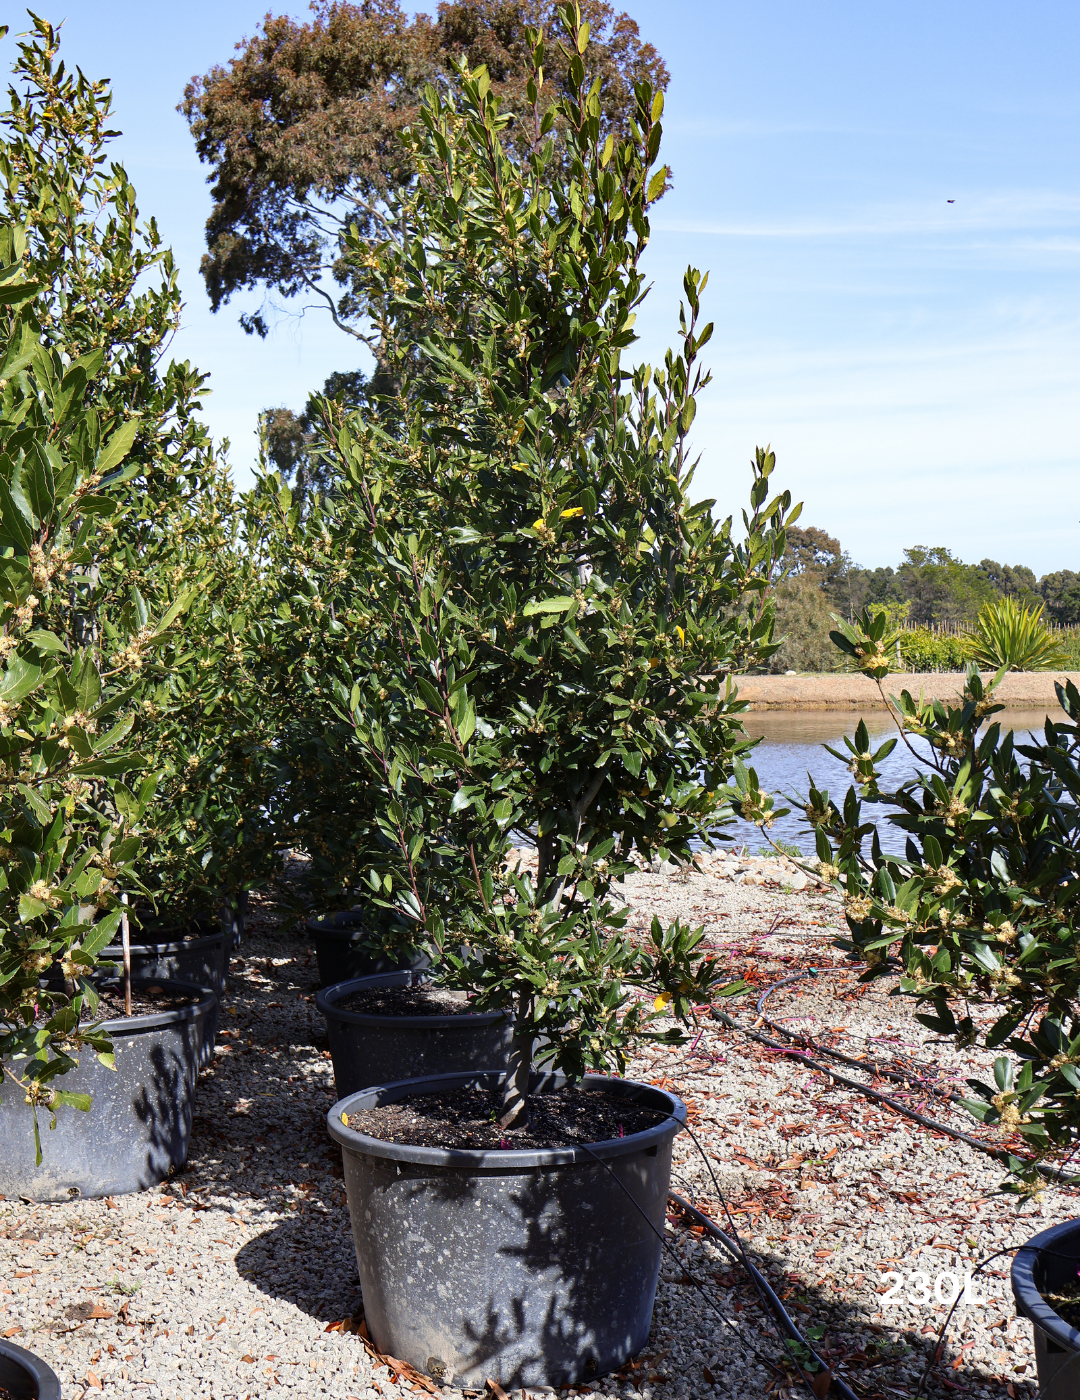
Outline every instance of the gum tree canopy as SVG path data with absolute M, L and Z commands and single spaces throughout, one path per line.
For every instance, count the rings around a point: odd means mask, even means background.
M 215 311 L 237 291 L 259 287 L 284 299 L 302 296 L 327 309 L 340 329 L 377 349 L 366 328 L 362 293 L 344 239 L 353 224 L 364 238 L 385 238 L 395 227 L 403 194 L 413 179 L 412 158 L 400 135 L 418 116 L 422 91 L 428 83 L 445 84 L 462 56 L 472 68 L 485 65 L 503 111 L 513 114 L 520 125 L 520 143 L 528 144 L 528 27 L 555 27 L 554 0 L 443 0 L 434 19 L 420 13 L 411 22 L 396 0 L 365 0 L 360 4 L 316 0 L 309 24 L 268 14 L 253 37 L 238 44 L 237 57 L 189 83 L 181 107 L 194 134 L 200 159 L 210 166 L 214 207 L 208 222 L 202 273 Z M 585 0 L 580 9 L 590 29 L 592 58 L 602 78 L 604 128 L 623 136 L 634 113 L 634 82 L 647 81 L 654 90 L 665 90 L 669 75 L 656 49 L 640 40 L 636 23 L 601 0 Z M 262 311 L 240 316 L 244 329 L 264 336 L 268 328 Z M 549 75 L 555 89 L 563 82 L 558 72 Z

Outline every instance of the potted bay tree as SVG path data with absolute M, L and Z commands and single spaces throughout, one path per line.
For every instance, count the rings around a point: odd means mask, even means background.
M 198 1061 L 217 996 L 191 983 L 138 984 L 127 959 L 122 978 L 100 980 L 99 955 L 125 925 L 124 898 L 141 891 L 142 828 L 159 779 L 141 741 L 151 681 L 175 653 L 186 596 L 162 590 L 152 610 L 134 586 L 122 592 L 109 585 L 132 504 L 132 484 L 158 455 L 169 425 L 185 408 L 183 371 L 163 389 L 143 355 L 153 337 L 140 335 L 174 304 L 172 271 L 152 232 L 140 233 L 131 190 L 122 168 L 100 169 L 109 116 L 108 91 L 56 63 L 57 33 L 46 21 L 36 20 L 14 68 L 26 87 L 4 116 L 0 166 L 7 221 L 0 235 L 0 554 L 0 748 L 6 776 L 0 794 L 0 1072 L 0 1191 L 51 1200 L 137 1189 L 160 1179 L 185 1159 Z M 164 285 L 136 290 L 138 279 L 158 267 Z M 55 1132 L 40 1133 L 43 1115 Z
M 336 459 L 339 484 L 328 525 L 351 568 L 332 615 L 355 639 L 311 690 L 316 705 L 331 685 L 375 807 L 363 874 L 371 897 L 429 940 L 439 992 L 465 993 L 464 1017 L 501 1016 L 506 1029 L 501 1066 L 477 1064 L 347 1095 L 329 1113 L 329 1131 L 341 1145 L 368 1326 L 378 1347 L 455 1384 L 566 1385 L 619 1366 L 647 1337 L 656 1285 L 672 1140 L 686 1112 L 670 1094 L 619 1077 L 637 1040 L 677 1041 L 696 1004 L 719 991 L 700 934 L 677 923 L 635 942 L 607 898 L 613 881 L 652 857 L 684 860 L 724 824 L 723 788 L 743 739 L 731 675 L 772 646 L 764 594 L 793 512 L 787 493 L 770 497 L 771 453 L 758 452 L 742 541 L 709 501 L 693 502 L 689 437 L 705 375 L 697 359 L 712 330 L 698 320 L 702 275 L 687 271 L 680 346 L 657 368 L 622 365 L 645 286 L 640 261 L 667 171 L 657 163 L 662 99 L 641 86 L 627 133 L 603 130 L 599 86 L 587 77 L 588 29 L 569 7 L 555 47 L 533 32 L 529 151 L 515 155 L 484 70 L 462 73 L 454 96 L 429 91 L 411 142 L 417 177 L 396 238 L 372 250 L 353 239 L 354 275 L 376 327 L 393 391 L 351 416 L 324 404 L 324 451 Z M 386 1034 L 395 988 L 367 980 L 323 993 L 325 1008 L 383 1003 Z M 545 109 L 543 63 L 566 64 L 570 98 Z M 514 841 L 536 846 L 535 876 L 509 867 Z M 400 987 L 411 1020 L 428 989 Z

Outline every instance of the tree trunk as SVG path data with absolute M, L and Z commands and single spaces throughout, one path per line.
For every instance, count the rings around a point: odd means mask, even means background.
M 528 1106 L 529 1082 L 531 1073 L 534 1036 L 530 1026 L 531 997 L 523 992 L 518 1004 L 513 1037 L 509 1054 L 507 1069 L 502 1086 L 502 1115 L 499 1121 L 501 1128 L 520 1130 L 527 1128 L 529 1123 Z

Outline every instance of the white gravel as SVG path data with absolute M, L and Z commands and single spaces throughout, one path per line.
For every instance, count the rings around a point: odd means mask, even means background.
M 253 935 L 234 974 L 216 1062 L 202 1077 L 189 1166 L 162 1188 L 114 1200 L 45 1205 L 0 1200 L 0 1333 L 42 1355 L 61 1376 L 65 1400 L 109 1394 L 168 1400 L 242 1400 L 290 1390 L 303 1397 L 399 1397 L 422 1393 L 374 1360 L 355 1331 L 327 1328 L 362 1314 L 338 1152 L 326 1137 L 323 1118 L 334 1097 L 331 1066 L 314 1004 L 316 970 L 302 943 L 256 909 Z M 731 1231 L 716 1189 L 722 1192 L 744 1239 L 803 1330 L 819 1325 L 830 1364 L 866 1399 L 914 1395 L 947 1309 L 932 1296 L 935 1278 L 968 1272 L 991 1253 L 1078 1212 L 1074 1191 L 1055 1189 L 1021 1213 L 995 1190 L 1002 1173 L 992 1160 L 831 1082 L 793 1056 L 772 1052 L 710 1021 L 692 1044 L 675 1053 L 646 1053 L 633 1065 L 634 1076 L 661 1082 L 686 1098 L 717 1183 L 687 1135 L 677 1139 L 674 1187 Z M 905 1002 L 861 985 L 831 946 L 836 909 L 812 881 L 798 891 L 793 867 L 766 862 L 706 862 L 702 873 L 635 875 L 624 887 L 640 928 L 656 913 L 705 924 L 710 941 L 733 969 L 763 989 L 808 964 L 827 971 L 769 996 L 766 1014 L 852 1055 L 904 1056 L 960 1078 L 971 1067 L 930 1042 Z M 807 1394 L 738 1266 L 679 1220 L 667 1232 L 678 1262 L 665 1258 L 650 1344 L 626 1372 L 575 1392 L 640 1400 L 686 1400 L 705 1395 Z M 926 1392 L 934 1396 L 1008 1396 L 1034 1400 L 1030 1325 L 1014 1318 L 1005 1255 L 977 1280 L 978 1304 L 959 1307 Z M 931 1117 L 979 1136 L 983 1130 L 961 1111 L 915 1092 L 910 1100 Z M 889 1270 L 905 1275 L 899 1298 L 912 1294 L 911 1271 L 928 1275 L 929 1301 L 886 1304 Z M 746 1026 L 758 1020 L 754 996 L 726 1006 Z

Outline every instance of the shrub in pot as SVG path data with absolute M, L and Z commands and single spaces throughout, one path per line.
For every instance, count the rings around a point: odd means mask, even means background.
M 57 64 L 58 34 L 42 21 L 19 61 L 26 96 L 5 117 L 3 194 L 7 219 L 21 230 L 23 270 L 41 286 L 40 339 L 60 365 L 65 432 L 77 435 L 79 423 L 95 423 L 99 444 L 123 426 L 127 434 L 123 470 L 107 474 L 92 488 L 114 508 L 95 530 L 92 579 L 83 579 L 78 609 L 71 611 L 60 588 L 40 600 L 37 619 L 72 647 L 93 636 L 116 684 L 131 688 L 125 708 L 156 784 L 141 818 L 140 879 L 143 897 L 171 922 L 217 917 L 222 904 L 237 912 L 242 893 L 277 866 L 270 823 L 277 768 L 274 752 L 274 712 L 265 678 L 276 669 L 262 621 L 271 581 L 258 548 L 244 548 L 245 514 L 200 414 L 207 378 L 187 362 L 168 361 L 166 351 L 179 326 L 182 306 L 175 265 L 152 220 L 143 223 L 124 169 L 110 163 L 111 115 L 108 85 L 71 77 Z M 173 614 L 186 622 L 148 645 L 159 619 Z
M 978 1119 L 999 1130 L 1003 1147 L 1013 1154 L 1005 1191 L 1038 1196 L 1044 1188 L 1039 1164 L 1068 1157 L 1080 1133 L 1080 1027 L 1075 1010 L 1080 989 L 1080 881 L 1077 877 L 1080 822 L 1080 694 L 1072 682 L 1055 686 L 1063 716 L 1046 719 L 1042 741 L 1022 742 L 995 719 L 1004 707 L 994 697 L 1005 668 L 985 680 L 971 663 L 956 702 L 915 700 L 909 692 L 885 699 L 897 724 L 897 736 L 874 748 L 862 723 L 843 754 L 856 779 L 840 804 L 812 782 L 805 808 L 824 873 L 840 894 L 850 935 L 841 945 L 867 964 L 865 979 L 898 976 L 896 993 L 915 999 L 921 1024 L 958 1044 L 996 1050 L 993 1085 L 971 1078 L 967 1107 Z M 879 683 L 888 670 L 884 616 L 867 609 L 858 620 L 841 624 L 832 637 L 862 672 Z M 908 745 L 917 773 L 894 789 L 884 786 L 880 764 L 899 742 Z M 768 817 L 774 799 L 759 791 L 752 770 L 742 770 L 738 800 L 747 816 Z M 905 833 L 905 855 L 883 851 L 871 813 Z M 972 1015 L 977 1007 L 994 1013 L 990 1019 Z
M 96 956 L 121 927 L 121 895 L 139 888 L 140 828 L 155 794 L 156 774 L 131 737 L 139 727 L 155 669 L 176 643 L 175 624 L 187 600 L 162 591 L 152 611 L 135 587 L 123 598 L 103 580 L 116 568 L 116 541 L 132 507 L 129 484 L 167 457 L 172 423 L 188 403 L 187 370 L 159 379 L 145 361 L 146 329 L 171 306 L 172 271 L 164 254 L 139 233 L 129 185 L 118 166 L 103 175 L 99 158 L 109 118 L 106 90 L 55 64 L 56 34 L 37 19 L 15 66 L 23 90 L 3 118 L 0 173 L 8 222 L 0 233 L 0 627 L 0 753 L 8 778 L 0 794 L 0 1117 L 30 1109 L 26 1126 L 40 1158 L 39 1109 L 63 1125 L 73 1110 L 89 1110 L 88 1093 L 64 1088 L 62 1076 L 92 1057 L 112 1071 L 115 1051 L 96 1014 Z M 164 285 L 135 295 L 135 282 L 160 263 Z
M 768 498 L 772 454 L 758 452 L 744 544 L 706 503 L 691 503 L 687 438 L 704 376 L 696 359 L 712 328 L 697 325 L 701 275 L 687 272 L 682 345 L 658 370 L 620 366 L 644 285 L 638 262 L 648 238 L 648 208 L 666 182 L 656 163 L 662 100 L 641 87 L 630 139 L 605 137 L 597 88 L 586 79 L 587 31 L 571 8 L 552 61 L 566 63 L 571 97 L 556 114 L 541 103 L 544 37 L 531 32 L 534 148 L 520 161 L 503 146 L 505 122 L 483 72 L 461 74 L 459 98 L 429 92 L 412 142 L 418 182 L 403 213 L 403 239 L 352 253 L 396 393 L 344 421 L 326 404 L 324 440 L 341 477 L 328 525 L 354 572 L 336 615 L 362 618 L 363 652 L 336 658 L 337 709 L 352 724 L 352 754 L 368 780 L 379 839 L 363 850 L 372 902 L 411 918 L 437 951 L 435 978 L 510 1018 L 512 1041 L 506 1070 L 384 1085 L 334 1106 L 329 1129 L 342 1146 L 368 1325 L 378 1346 L 456 1383 L 567 1384 L 621 1364 L 647 1335 L 657 1274 L 671 1140 L 683 1115 L 678 1102 L 645 1086 L 610 1078 L 639 1038 L 676 1039 L 695 1002 L 716 994 L 714 968 L 700 957 L 701 934 L 676 924 L 635 943 L 606 899 L 612 881 L 652 855 L 688 859 L 693 838 L 711 839 L 729 814 L 720 794 L 743 739 L 730 674 L 771 647 L 764 591 L 783 544 L 790 497 Z M 481 1096 L 484 1141 L 469 1150 L 391 1141 L 364 1115 L 443 1090 Z M 553 1145 L 529 1136 L 558 1103 L 605 1125 Z M 415 1272 L 412 1317 L 396 1304 L 409 1233 L 420 1219 L 431 1249 Z M 536 844 L 539 866 L 535 881 L 508 869 L 511 838 Z M 557 117 L 566 133 L 566 160 L 556 160 L 546 136 Z M 446 1275 L 458 1250 L 470 1268 Z

